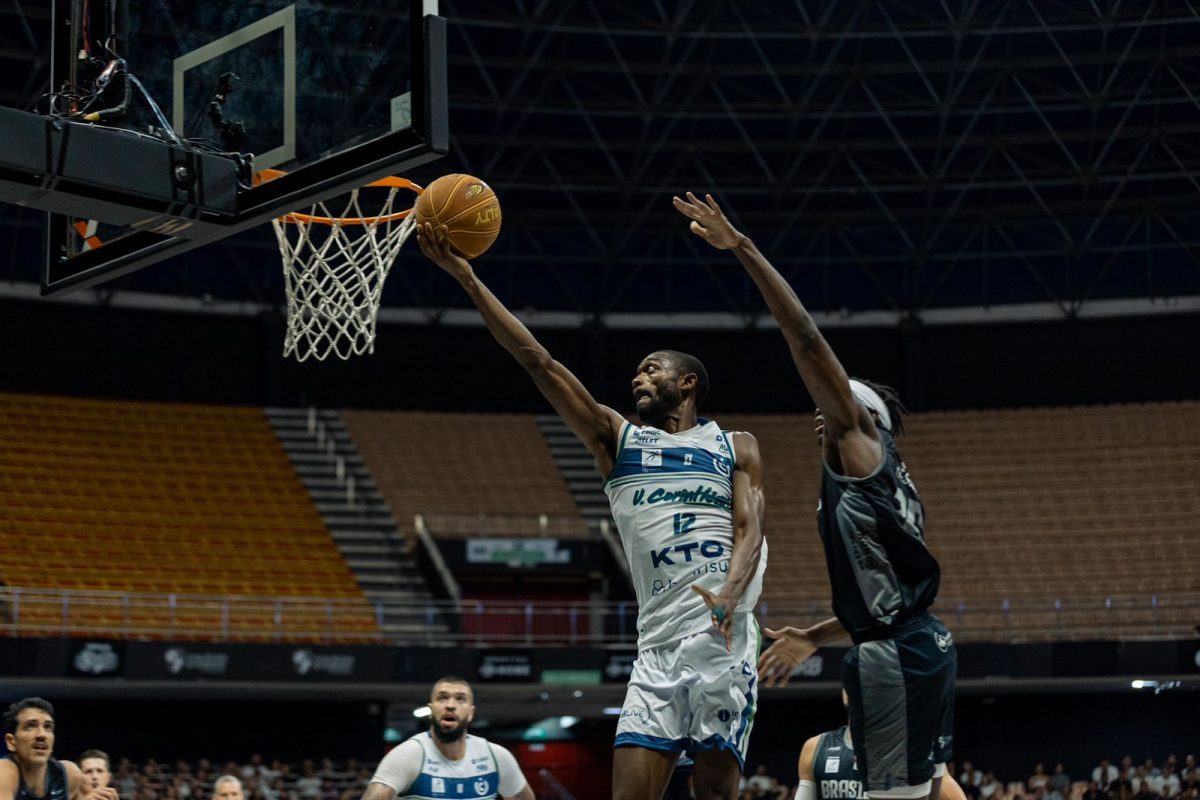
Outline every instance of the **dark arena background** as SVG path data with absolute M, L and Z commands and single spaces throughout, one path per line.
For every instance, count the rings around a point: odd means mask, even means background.
M 448 152 L 404 173 L 422 186 L 449 172 L 485 179 L 504 207 L 500 239 L 474 264 L 480 276 L 602 403 L 633 414 L 630 381 L 646 353 L 668 347 L 700 356 L 713 379 L 705 414 L 759 438 L 765 463 L 769 562 L 757 615 L 764 626 L 808 625 L 830 615 L 830 587 L 814 520 L 820 470 L 808 395 L 758 291 L 734 258 L 691 235 L 671 196 L 711 192 L 793 286 L 849 372 L 895 386 L 913 413 L 899 447 L 926 503 L 928 545 L 943 567 L 938 613 L 960 648 L 954 770 L 979 770 L 972 800 L 1081 800 L 1101 759 L 1146 766 L 1144 799 L 1196 796 L 1200 698 L 1200 7 L 1186 0 L 708 2 L 443 0 Z M 592 461 L 517 364 L 493 340 L 459 286 L 406 243 L 383 287 L 373 354 L 324 361 L 281 359 L 288 310 L 277 242 L 267 222 L 70 294 L 40 297 L 48 215 L 8 191 L 25 179 L 0 155 L 0 375 L 0 704 L 38 694 L 56 703 L 60 759 L 97 747 L 109 752 L 122 800 L 208 800 L 215 776 L 236 769 L 253 800 L 357 800 L 386 750 L 428 725 L 418 711 L 438 676 L 461 675 L 476 687 L 476 732 L 513 750 L 537 797 L 586 800 L 611 796 L 613 735 L 634 653 L 636 606 L 628 568 Z M 749 798 L 791 796 L 803 740 L 841 724 L 840 646 L 821 649 L 783 689 L 761 689 L 745 771 L 770 776 L 744 790 Z M 0 2 L 0 106 L 45 115 L 62 2 Z M 372 84 L 351 74 L 307 79 L 300 59 L 303 90 L 370 98 Z M 155 11 L 116 4 L 115 22 L 151 30 Z M 1029 776 L 1060 763 L 1071 780 L 1060 792 Z M 125 43 L 130 73 L 162 71 L 139 53 L 136 39 Z M 269 79 L 247 58 L 239 92 Z M 328 54 L 351 55 L 361 41 L 329 36 Z M 392 13 L 324 2 L 350 18 Z

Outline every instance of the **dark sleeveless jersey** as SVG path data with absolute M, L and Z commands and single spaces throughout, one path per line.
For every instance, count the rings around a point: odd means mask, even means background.
M 40 796 L 34 794 L 32 790 L 26 783 L 23 774 L 21 775 L 19 787 L 13 800 L 69 800 L 69 788 L 66 771 L 62 764 L 54 758 L 48 759 L 45 793 Z M 6 757 L 15 764 L 20 772 L 20 767 L 13 754 L 9 753 Z
M 847 725 L 841 728 L 821 734 L 816 748 L 812 767 L 818 800 L 859 800 L 864 797 L 864 788 L 855 763 L 855 757 L 847 732 Z
M 936 598 L 941 569 L 924 543 L 924 510 L 919 496 L 897 452 L 893 438 L 886 430 L 878 428 L 884 455 L 882 465 L 868 477 L 857 479 L 838 475 L 824 462 L 817 528 L 823 542 L 832 590 L 834 614 L 856 642 L 887 637 L 891 627 L 923 614 Z

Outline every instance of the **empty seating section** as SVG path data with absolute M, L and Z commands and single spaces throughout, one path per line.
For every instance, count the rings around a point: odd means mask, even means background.
M 373 613 L 260 409 L 86 400 L 28 395 L 0 395 L 0 550 L 5 580 L 11 586 L 140 593 L 137 601 L 80 603 L 72 612 L 72 624 L 83 618 L 99 628 L 132 626 L 182 637 L 224 623 L 231 638 L 266 638 L 328 628 L 330 607 L 312 598 L 337 598 L 334 626 L 339 634 L 355 637 L 377 633 Z M 296 598 L 222 610 L 220 603 L 177 600 L 174 610 L 152 595 L 172 593 Z M 22 621 L 30 625 L 39 611 L 33 592 L 22 607 Z
M 1020 638 L 1023 625 L 1111 636 L 1117 624 L 1127 634 L 1138 626 L 1185 633 L 1195 621 L 1195 609 L 1176 609 L 1150 596 L 1200 592 L 1200 571 L 1190 566 L 1190 546 L 1200 525 L 1200 402 L 1141 405 L 967 412 L 925 413 L 909 418 L 899 447 L 926 504 L 928 542 L 944 568 L 939 614 L 980 635 L 995 629 Z M 721 416 L 722 425 L 753 431 L 759 440 L 767 467 L 766 487 L 771 557 L 763 598 L 769 602 L 828 603 L 829 589 L 814 523 L 820 464 L 811 422 L 807 417 Z M 1136 604 L 1120 595 L 1141 595 Z
M 373 411 L 342 411 L 343 419 L 364 461 L 405 535 L 412 535 L 415 514 L 423 514 L 436 536 L 470 536 L 474 535 L 570 537 L 586 535 L 586 527 L 532 415 Z
M 367 604 L 260 410 L 0 395 L 0 566 L 9 585 L 162 593 L 231 594 L 296 598 L 227 610 L 210 603 L 172 609 L 172 635 L 218 622 L 251 637 L 281 618 L 285 634 L 321 614 L 343 618 L 338 629 L 368 636 L 377 630 Z M 900 449 L 926 503 L 928 542 L 944 567 L 938 611 L 965 639 L 1127 635 L 1152 626 L 1159 634 L 1187 631 L 1197 610 L 1177 598 L 1200 595 L 1200 571 L 1190 566 L 1200 504 L 1200 402 L 1133 406 L 928 413 L 909 418 Z M 423 514 L 435 536 L 587 536 L 587 529 L 532 415 L 348 411 L 342 414 L 368 469 L 407 536 L 412 534 L 414 515 Z M 754 432 L 766 462 L 767 530 L 772 555 L 763 595 L 769 625 L 782 625 L 784 613 L 818 614 L 828 610 L 830 591 L 815 521 L 821 462 L 810 418 L 804 415 L 716 415 L 724 427 Z M 165 629 L 162 609 L 115 602 L 87 610 L 99 627 L 119 619 Z M 339 598 L 338 610 L 299 602 L 305 597 Z

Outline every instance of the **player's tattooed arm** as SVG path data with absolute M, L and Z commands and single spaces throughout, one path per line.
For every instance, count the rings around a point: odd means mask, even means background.
M 757 441 L 753 435 L 738 431 L 731 436 L 735 455 L 735 470 L 733 476 L 733 545 L 726 579 L 719 593 L 715 594 L 698 585 L 693 585 L 693 590 L 703 597 L 711 612 L 713 622 L 726 638 L 727 649 L 732 647 L 732 628 L 734 612 L 742 596 L 757 572 L 764 538 L 765 498 L 763 487 L 763 464 Z
M 870 416 L 854 399 L 847 374 L 813 319 L 790 285 L 757 248 L 752 240 L 734 227 L 710 194 L 703 200 L 688 192 L 685 199 L 672 198 L 676 209 L 691 221 L 690 230 L 716 248 L 732 251 L 760 290 L 773 316 L 780 326 L 802 379 L 824 416 L 828 433 L 839 442 L 846 433 L 855 439 L 860 434 L 870 442 L 854 443 L 866 446 L 866 470 L 852 469 L 867 474 L 878 464 L 880 453 L 875 425 Z M 857 453 L 843 453 L 843 459 L 858 465 Z
M 459 282 L 472 300 L 491 334 L 529 374 L 541 392 L 568 426 L 591 452 L 602 475 L 608 475 L 613 467 L 619 437 L 624 418 L 614 410 L 597 402 L 577 378 L 561 363 L 553 358 L 549 352 L 476 276 L 470 263 L 451 250 L 444 225 L 436 230 L 428 223 L 418 229 L 419 247 L 427 257 Z

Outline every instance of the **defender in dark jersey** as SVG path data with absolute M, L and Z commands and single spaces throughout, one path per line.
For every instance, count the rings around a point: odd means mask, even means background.
M 4 737 L 8 755 L 0 760 L 0 800 L 119 800 L 115 788 L 92 788 L 85 782 L 82 772 L 73 762 L 56 760 L 52 756 L 55 738 L 53 706 L 41 698 L 26 698 L 10 705 L 4 716 Z
M 766 631 L 777 641 L 760 658 L 759 670 L 763 685 L 785 684 L 793 668 L 823 644 L 847 632 L 855 643 L 844 658 L 842 678 L 846 693 L 855 755 L 870 797 L 922 798 L 939 796 L 938 781 L 951 754 L 953 691 L 957 663 L 950 633 L 927 610 L 936 597 L 940 574 L 938 564 L 924 544 L 924 506 L 896 450 L 893 435 L 900 433 L 903 408 L 893 390 L 863 381 L 852 381 L 790 286 L 748 238 L 735 229 L 709 194 L 703 201 L 689 192 L 686 199 L 674 198 L 674 206 L 691 221 L 690 230 L 716 248 L 732 250 L 761 291 L 789 346 L 796 368 L 817 405 L 817 433 L 824 460 L 818 519 L 832 589 L 834 618 L 805 630 Z
M 799 782 L 795 800 L 861 800 L 866 796 L 861 775 L 857 767 L 848 726 L 838 728 L 807 739 L 802 749 L 798 764 Z M 948 774 L 943 777 L 938 800 L 966 800 L 966 795 L 953 776 Z

